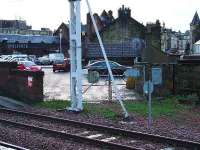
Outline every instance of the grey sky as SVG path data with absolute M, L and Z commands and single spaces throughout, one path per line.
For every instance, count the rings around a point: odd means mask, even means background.
M 117 17 L 117 11 L 119 7 L 124 4 L 126 6 L 131 8 L 132 12 L 132 17 L 140 22 L 145 24 L 148 22 L 155 22 L 156 19 L 158 19 L 162 22 L 164 21 L 167 27 L 175 30 L 179 30 L 183 31 L 187 30 L 195 12 L 196 11 L 200 12 L 198 8 L 200 5 L 200 0 L 90 0 L 91 5 L 94 12 L 101 13 L 103 9 L 108 10 L 113 10 L 114 16 Z M 39 29 L 42 27 L 48 27 L 52 29 L 56 29 L 62 22 L 68 22 L 69 18 L 69 5 L 68 0 L 1 0 L 0 11 L 0 19 L 17 19 L 21 18 L 27 21 L 28 24 L 33 26 L 34 29 Z M 85 0 L 82 0 L 82 11 L 81 9 L 82 16 L 82 20 L 85 24 L 87 9 L 85 4 Z

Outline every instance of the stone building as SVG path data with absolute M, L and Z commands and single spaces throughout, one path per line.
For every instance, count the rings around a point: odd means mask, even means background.
M 4 29 L 7 28 L 7 29 L 10 28 L 11 29 L 12 28 L 24 30 L 28 30 L 32 28 L 32 27 L 27 25 L 26 22 L 27 21 L 21 20 L 0 20 L 0 28 Z
M 161 50 L 164 52 L 171 54 L 176 54 L 180 55 L 185 53 L 188 46 L 189 43 L 190 45 L 190 31 L 186 31 L 185 33 L 173 31 L 174 30 L 165 28 L 165 25 L 163 25 L 161 32 Z
M 60 23 L 62 24 L 54 31 L 53 36 L 58 37 L 60 41 L 60 35 L 61 37 L 61 43 L 62 51 L 64 52 L 65 56 L 69 57 L 69 51 L 68 53 L 69 47 L 69 25 L 64 23 Z M 86 32 L 86 26 L 82 24 L 81 27 L 82 40 L 82 44 L 83 46 L 81 47 L 84 47 L 85 41 L 84 43 L 84 39 Z
M 46 36 L 44 35 L 51 36 L 52 36 L 52 31 L 50 29 L 46 28 L 41 28 L 41 30 L 34 30 L 33 31 L 32 26 L 27 25 L 26 21 L 22 20 L 0 20 L 0 34 L 11 34 L 28 35 L 41 35 Z
M 196 12 L 190 25 L 190 37 L 191 35 L 190 47 L 191 51 L 193 48 L 193 44 L 194 44 L 198 41 L 200 40 L 200 21 L 198 13 Z
M 58 39 L 61 40 L 61 48 L 62 50 L 65 54 L 66 55 L 68 56 L 69 42 L 69 28 L 67 24 L 64 23 L 63 22 L 53 34 L 53 36 L 60 38 Z
M 161 26 L 159 20 L 154 23 L 148 23 L 144 25 L 136 20 L 131 16 L 131 10 L 123 6 L 118 10 L 118 17 L 114 18 L 111 11 L 106 12 L 105 9 L 100 16 L 98 14 L 94 14 L 94 17 L 97 24 L 97 27 L 99 31 L 104 44 L 107 55 L 110 60 L 116 61 L 122 64 L 133 64 L 136 59 L 140 61 L 157 62 L 162 62 L 163 58 L 168 56 L 161 52 Z M 87 18 L 87 25 L 85 55 L 85 60 L 100 59 L 104 59 L 97 39 L 94 30 L 90 16 L 88 13 Z M 166 58 L 167 63 L 169 58 Z M 159 56 L 162 55 L 162 57 Z
M 131 40 L 135 37 L 144 39 L 145 35 L 145 26 L 140 23 L 131 17 L 131 10 L 122 6 L 123 7 L 118 10 L 118 18 L 114 19 L 114 18 L 112 15 L 112 11 L 109 11 L 110 17 L 108 17 L 108 13 L 104 10 L 100 17 L 98 14 L 94 14 L 94 17 L 97 24 L 97 26 L 101 34 L 101 36 L 104 42 L 119 42 Z M 95 38 L 96 36 L 94 32 L 94 30 L 89 14 L 87 17 L 87 36 L 90 42 L 91 41 L 96 41 L 97 39 Z

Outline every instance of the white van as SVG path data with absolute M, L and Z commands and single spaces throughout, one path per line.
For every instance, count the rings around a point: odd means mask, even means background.
M 51 63 L 54 64 L 55 63 L 64 62 L 64 54 L 62 53 L 51 53 L 53 54 L 49 54 L 49 58 Z

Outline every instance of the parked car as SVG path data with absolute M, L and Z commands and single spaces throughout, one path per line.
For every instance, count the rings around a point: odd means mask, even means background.
M 25 54 L 12 54 L 14 55 L 9 55 L 3 58 L 1 61 L 6 62 L 18 62 L 20 60 L 28 60 L 28 56 Z
M 36 62 L 41 65 L 50 65 L 51 63 L 50 58 L 49 60 L 49 56 L 45 55 L 47 56 L 39 57 L 38 60 L 40 61 Z
M 51 53 L 53 54 L 49 54 L 49 58 L 51 63 L 54 64 L 55 63 L 59 63 L 59 62 L 64 60 L 64 54 L 62 53 Z
M 53 72 L 62 70 L 65 71 L 70 71 L 70 64 L 68 59 L 63 59 L 63 60 L 59 62 L 57 60 L 57 62 L 53 64 Z
M 2 57 L 1 62 L 5 62 L 12 58 L 12 55 L 6 55 Z
M 36 63 L 36 59 L 37 59 L 36 55 L 28 55 L 28 60 L 33 62 Z
M 28 61 L 28 58 L 24 57 L 13 57 L 15 58 L 11 58 L 8 62 L 15 62 L 24 61 Z
M 88 72 L 92 71 L 96 71 L 99 72 L 100 75 L 108 75 L 108 70 L 106 64 L 106 62 L 104 61 L 96 61 L 84 67 L 84 69 L 88 69 Z M 129 67 L 124 66 L 118 63 L 113 61 L 109 61 L 110 66 L 112 70 L 112 73 L 115 75 L 123 75 L 124 73 Z
M 20 61 L 19 60 L 17 69 L 23 71 L 34 71 L 32 72 L 42 71 L 42 70 L 41 66 L 36 65 L 34 62 L 30 61 Z
M 0 56 L 0 63 L 3 59 L 4 58 Z
M 11 55 L 1 55 L 0 57 L 0 61 L 5 61 L 3 60 L 9 56 Z

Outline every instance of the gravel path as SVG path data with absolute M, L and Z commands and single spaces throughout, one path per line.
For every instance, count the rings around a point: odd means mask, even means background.
M 31 149 L 32 150 L 97 150 L 100 148 L 97 148 L 90 146 L 73 142 L 67 140 L 63 140 L 57 137 L 51 137 L 45 134 L 40 133 L 40 134 L 36 132 L 22 129 L 18 128 L 16 128 L 13 126 L 8 125 L 4 125 L 0 123 L 0 139 L 3 141 L 8 142 L 20 146 Z

